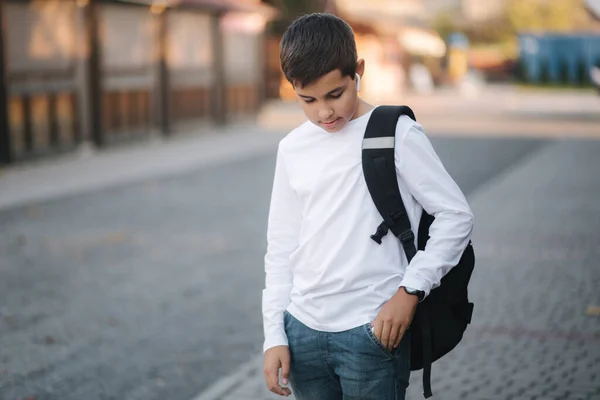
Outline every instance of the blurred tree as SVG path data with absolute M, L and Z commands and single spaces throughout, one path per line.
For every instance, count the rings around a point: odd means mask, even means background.
M 472 43 L 497 43 L 507 41 L 515 36 L 510 23 L 506 18 L 500 17 L 477 23 L 465 25 L 463 29 L 464 32 L 469 38 Z
M 281 12 L 283 18 L 294 19 L 299 16 L 307 13 L 318 12 L 323 12 L 330 0 L 262 0 L 263 3 L 268 4 L 279 9 Z
M 286 15 L 292 18 L 295 18 L 303 14 L 315 12 L 321 12 L 324 10 L 326 1 L 322 0 L 280 0 L 283 4 L 284 10 L 283 10 Z
M 434 30 L 446 41 L 448 37 L 451 33 L 458 31 L 458 27 L 455 21 L 455 17 L 449 12 L 444 12 L 439 13 L 435 15 L 432 25 Z
M 554 0 L 551 2 L 546 3 L 543 9 L 544 13 L 543 17 L 546 23 L 546 29 L 556 31 L 570 31 L 576 28 L 575 20 L 577 5 L 577 0 Z M 583 2 L 579 0 L 579 8 L 583 7 Z
M 280 18 L 274 21 L 270 25 L 271 32 L 281 34 L 294 19 L 304 14 L 315 12 L 323 12 L 330 6 L 331 0 L 262 0 L 264 3 L 269 4 L 279 9 L 281 12 Z
M 578 21 L 580 12 L 584 7 L 583 0 L 509 0 L 507 10 L 507 16 L 514 33 L 525 31 L 554 31 L 561 32 L 570 31 L 578 27 Z
M 508 0 L 505 14 L 497 18 L 477 23 L 462 24 L 461 30 L 466 33 L 473 43 L 493 43 L 508 42 L 514 39 L 522 31 L 543 32 L 568 32 L 581 29 L 585 30 L 591 23 L 584 6 L 584 0 Z
M 542 19 L 539 10 L 539 0 L 530 0 L 526 1 L 518 0 L 509 0 L 507 8 L 507 15 L 513 31 L 521 31 L 525 30 L 540 31 L 543 29 Z

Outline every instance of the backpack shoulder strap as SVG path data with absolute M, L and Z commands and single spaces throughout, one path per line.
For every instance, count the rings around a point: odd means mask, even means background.
M 396 175 L 395 160 L 395 135 L 397 122 L 400 116 L 405 115 L 416 121 L 413 111 L 408 106 L 380 106 L 373 111 L 368 122 L 363 141 L 362 154 L 362 163 L 365 180 L 373 201 L 383 220 L 371 238 L 379 244 L 390 229 L 401 242 L 409 263 L 417 252 L 414 241 L 415 237 L 401 196 Z M 425 399 L 432 396 L 431 387 L 432 341 L 429 314 L 423 307 L 425 303 L 419 305 L 413 324 L 418 323 L 420 327 L 423 365 L 423 385 Z M 425 228 L 421 221 L 420 230 Z M 427 217 L 424 211 L 423 217 Z
M 416 121 L 413 111 L 408 106 L 378 106 L 372 113 L 368 122 L 363 141 L 362 154 L 362 163 L 365 180 L 369 191 L 377 209 L 383 218 L 383 222 L 377 227 L 377 232 L 370 237 L 380 245 L 383 237 L 390 230 L 400 239 L 409 263 L 416 253 L 414 241 L 415 237 L 399 190 L 395 166 L 395 136 L 397 122 L 400 116 L 405 115 Z

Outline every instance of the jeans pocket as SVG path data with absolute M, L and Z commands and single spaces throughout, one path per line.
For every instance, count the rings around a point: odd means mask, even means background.
M 391 359 L 395 358 L 395 354 L 387 349 L 377 338 L 374 333 L 369 322 L 368 324 L 364 325 L 364 331 L 365 329 L 367 335 L 370 340 L 380 351 L 387 359 Z M 399 349 L 394 349 L 394 353 L 395 352 Z

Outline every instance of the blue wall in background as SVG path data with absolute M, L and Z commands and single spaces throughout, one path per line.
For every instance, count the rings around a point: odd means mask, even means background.
M 520 62 L 522 70 L 522 79 L 529 83 L 539 84 L 540 83 L 586 85 L 590 83 L 589 71 L 592 65 L 600 61 L 600 35 L 550 34 L 520 34 L 519 38 L 520 48 Z

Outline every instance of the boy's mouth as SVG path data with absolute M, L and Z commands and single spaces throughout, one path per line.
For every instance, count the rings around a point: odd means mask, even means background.
M 322 122 L 322 125 L 326 128 L 330 129 L 332 128 L 339 122 L 340 118 L 339 117 L 334 120 L 329 122 Z

